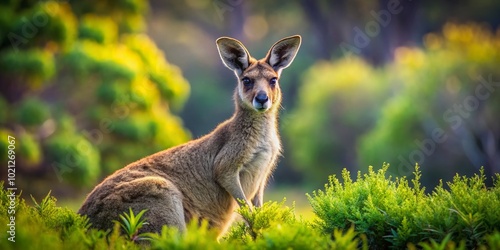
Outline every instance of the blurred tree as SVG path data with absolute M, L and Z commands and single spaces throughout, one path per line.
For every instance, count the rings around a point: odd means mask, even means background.
M 421 37 L 427 33 L 437 31 L 448 21 L 463 22 L 469 21 L 486 22 L 496 28 L 500 23 L 498 12 L 500 2 L 494 0 L 476 1 L 470 0 L 460 1 L 460 5 L 455 1 L 440 1 L 424 0 L 420 1 L 402 0 L 337 0 L 333 1 L 327 0 L 312 1 L 300 0 L 301 7 L 314 35 L 316 47 L 315 53 L 318 58 L 329 59 L 340 54 L 341 56 L 352 55 L 361 56 L 371 63 L 382 64 L 392 60 L 394 51 L 399 46 L 411 46 L 421 43 Z
M 302 79 L 302 84 L 298 92 L 298 103 L 293 112 L 284 117 L 282 125 L 285 135 L 285 141 L 291 152 L 292 166 L 300 170 L 310 183 L 323 183 L 325 175 L 340 174 L 340 170 L 344 167 L 356 172 L 358 164 L 356 160 L 357 156 L 356 148 L 360 135 L 367 132 L 374 124 L 377 117 L 377 112 L 387 95 L 387 81 L 381 73 L 359 58 L 353 57 L 333 62 L 318 62 L 306 71 Z
M 291 150 L 292 166 L 300 170 L 308 180 L 319 181 L 327 174 L 338 173 L 344 167 L 353 170 L 365 170 L 368 165 L 379 166 L 384 162 L 393 163 L 389 171 L 395 176 L 410 175 L 418 162 L 428 174 L 422 182 L 429 186 L 437 185 L 439 179 L 452 178 L 455 173 L 470 174 L 483 165 L 488 175 L 500 172 L 500 124 L 498 117 L 500 110 L 500 96 L 496 94 L 500 84 L 500 75 L 498 68 L 500 61 L 500 32 L 492 33 L 490 27 L 476 24 L 460 25 L 446 24 L 441 34 L 431 33 L 425 36 L 423 49 L 401 47 L 396 50 L 395 61 L 381 68 L 374 68 L 355 56 L 334 62 L 318 62 L 307 71 L 302 79 L 297 106 L 292 113 L 284 118 L 285 141 Z
M 364 136 L 360 145 L 360 155 L 362 164 L 378 165 L 385 161 L 393 163 L 393 167 L 388 169 L 397 175 L 410 175 L 416 161 L 424 170 L 434 176 L 433 185 L 437 184 L 438 179 L 451 177 L 456 172 L 477 172 L 477 169 L 463 166 L 485 167 L 487 175 L 500 172 L 500 121 L 497 116 L 500 112 L 500 96 L 498 92 L 500 85 L 500 73 L 498 69 L 500 62 L 500 30 L 493 34 L 488 26 L 474 24 L 460 25 L 450 23 L 444 26 L 442 34 L 431 33 L 424 37 L 424 49 L 400 48 L 396 51 L 395 61 L 391 66 L 391 74 L 399 89 L 397 94 L 384 105 L 381 116 L 375 128 Z
M 418 26 L 421 16 L 416 15 L 420 9 L 420 1 L 371 0 L 367 1 L 359 0 L 352 1 L 342 0 L 330 1 L 326 0 L 320 1 L 314 1 L 300 0 L 302 9 L 307 19 L 310 23 L 316 39 L 316 54 L 319 58 L 330 59 L 340 53 L 341 56 L 353 55 L 360 56 L 375 64 L 382 64 L 391 59 L 392 52 L 396 47 L 413 42 L 415 38 L 422 34 L 421 26 Z
M 190 87 L 178 68 L 166 61 L 163 54 L 144 32 L 145 28 L 144 16 L 148 9 L 147 2 L 142 0 L 113 1 L 107 0 L 58 2 L 54 1 L 29 1 L 13 0 L 0 3 L 0 84 L 2 88 L 0 94 L 0 149 L 7 148 L 6 134 L 16 137 L 16 161 L 19 185 L 28 193 L 36 191 L 37 185 L 31 185 L 30 181 L 44 179 L 54 188 L 54 180 L 63 181 L 77 187 L 94 185 L 99 178 L 139 158 L 186 141 L 191 136 L 182 126 L 181 120 L 172 113 L 184 104 Z M 2 162 L 6 161 L 2 153 Z

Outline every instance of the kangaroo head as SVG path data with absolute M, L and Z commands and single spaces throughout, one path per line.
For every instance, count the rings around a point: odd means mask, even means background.
M 264 112 L 272 108 L 279 106 L 281 101 L 281 91 L 279 87 L 279 80 L 282 70 L 290 65 L 294 59 L 301 43 L 301 37 L 297 35 L 282 39 L 274 44 L 263 59 L 257 60 L 251 56 L 242 43 L 235 39 L 226 37 L 219 38 L 216 42 L 220 56 L 224 64 L 235 73 L 238 79 L 237 93 L 236 97 L 240 106 L 260 112 Z

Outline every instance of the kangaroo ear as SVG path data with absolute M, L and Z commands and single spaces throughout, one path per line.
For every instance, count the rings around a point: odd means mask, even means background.
M 297 53 L 301 43 L 301 37 L 298 35 L 294 35 L 296 36 L 287 37 L 280 40 L 273 45 L 269 51 L 266 57 L 266 62 L 280 75 L 282 70 L 290 65 L 294 59 Z
M 220 37 L 216 42 L 219 54 L 225 66 L 230 69 L 234 71 L 237 75 L 241 75 L 241 74 L 249 65 L 250 55 L 249 53 L 242 43 L 235 39 L 227 37 Z

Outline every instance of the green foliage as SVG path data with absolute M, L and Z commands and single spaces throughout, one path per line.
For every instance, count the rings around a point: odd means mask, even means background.
M 111 18 L 107 17 L 103 17 L 91 14 L 83 16 L 81 23 L 79 27 L 79 36 L 80 38 L 92 40 L 98 43 L 105 44 L 115 42 L 118 34 L 117 26 L 112 20 Z
M 22 124 L 28 126 L 40 125 L 50 117 L 50 110 L 47 104 L 35 98 L 26 98 L 20 105 L 16 111 L 16 119 Z
M 357 181 L 352 180 L 348 171 L 343 171 L 342 182 L 332 175 L 324 190 L 314 191 L 308 198 L 317 217 L 315 221 L 307 221 L 295 215 L 294 208 L 284 206 L 284 202 L 265 202 L 262 207 L 251 208 L 244 206 L 237 210 L 241 217 L 222 238 L 217 239 L 218 232 L 209 226 L 208 221 L 193 219 L 187 226 L 186 232 L 180 232 L 177 228 L 164 226 L 159 234 L 153 233 L 138 234 L 140 228 L 148 222 L 141 218 L 147 210 L 134 213 L 131 209 L 118 217 L 113 230 L 103 231 L 92 229 L 87 219 L 66 208 L 57 207 L 55 198 L 49 194 L 39 202 L 32 198 L 33 207 L 18 197 L 12 197 L 5 187 L 0 192 L 0 223 L 7 225 L 12 214 L 10 206 L 15 206 L 16 242 L 0 241 L 1 249 L 125 249 L 297 249 L 418 249 L 497 249 L 500 245 L 500 213 L 497 208 L 500 204 L 500 173 L 495 176 L 495 185 L 488 189 L 484 184 L 485 179 L 483 171 L 472 177 L 457 176 L 447 184 L 448 190 L 441 185 L 428 195 L 420 185 L 421 174 L 417 165 L 412 181 L 401 178 L 386 177 L 388 165 L 384 165 L 382 169 L 374 172 L 372 168 L 365 174 L 358 173 Z
M 346 58 L 333 62 L 319 62 L 306 71 L 302 79 L 302 84 L 298 92 L 298 103 L 296 109 L 284 119 L 283 128 L 287 141 L 290 146 L 293 167 L 300 169 L 307 179 L 314 182 L 322 182 L 326 173 L 330 174 L 337 172 L 332 166 L 345 166 L 350 167 L 358 165 L 351 161 L 346 163 L 347 158 L 354 159 L 356 155 L 355 149 L 359 135 L 365 133 L 375 122 L 377 111 L 382 100 L 387 95 L 384 88 L 387 81 L 381 73 L 359 58 Z
M 167 62 L 162 52 L 146 34 L 144 27 L 144 17 L 148 8 L 148 2 L 140 0 L 114 1 L 33 1 L 21 0 L 3 4 L 0 13 L 0 72 L 2 88 L 0 99 L 0 127 L 2 131 L 12 131 L 11 135 L 18 139 L 19 155 L 24 164 L 18 164 L 19 171 L 35 173 L 31 176 L 24 176 L 26 183 L 40 176 L 57 176 L 60 182 L 50 183 L 52 188 L 57 189 L 59 184 L 70 183 L 75 186 L 91 186 L 101 177 L 138 159 L 186 141 L 190 138 L 181 121 L 170 109 L 181 109 L 189 93 L 189 84 L 177 67 Z M 44 189 L 25 187 L 31 193 Z M 4 112 L 12 108 L 14 112 Z
M 128 215 L 126 212 L 121 215 L 119 215 L 121 221 L 119 222 L 121 227 L 125 232 L 129 239 L 134 242 L 138 242 L 144 240 L 148 240 L 149 238 L 143 233 L 144 234 L 139 234 L 139 228 L 140 230 L 143 226 L 148 224 L 142 217 L 147 210 L 144 210 L 140 211 L 136 216 L 130 207 Z
M 3 225 L 10 223 L 10 216 L 15 216 L 15 242 L 8 241 L 5 237 L 0 243 L 0 249 L 139 249 L 136 245 L 119 235 L 119 228 L 110 234 L 106 232 L 89 229 L 88 220 L 69 209 L 56 206 L 56 199 L 49 194 L 38 203 L 33 197 L 34 206 L 29 205 L 22 199 L 15 197 L 11 203 L 10 192 L 5 189 L 2 183 L 2 188 L 0 191 L 0 222 Z M 15 213 L 9 213 L 9 204 L 15 204 Z
M 58 175 L 59 179 L 76 186 L 92 186 L 96 182 L 100 175 L 101 170 L 99 165 L 100 159 L 99 153 L 95 147 L 84 137 L 81 135 L 69 132 L 63 132 L 50 137 L 46 144 L 46 158 L 52 162 L 52 166 Z
M 8 149 L 9 143 L 7 139 L 9 135 L 12 136 L 12 131 L 5 129 L 0 129 L 0 138 L 4 138 L 6 139 L 0 140 L 0 150 L 3 152 L 8 152 Z M 0 155 L 0 160 L 4 161 L 2 162 L 7 162 L 8 158 L 8 154 L 4 154 Z
M 380 164 L 385 161 L 391 162 L 395 166 L 394 173 L 405 176 L 411 172 L 413 163 L 418 162 L 432 176 L 444 176 L 443 165 L 450 174 L 458 172 L 458 167 L 464 162 L 473 162 L 476 167 L 485 166 L 488 175 L 497 171 L 493 167 L 497 165 L 494 161 L 482 160 L 472 160 L 481 157 L 494 159 L 495 155 L 482 147 L 490 138 L 478 136 L 484 133 L 497 133 L 492 131 L 499 131 L 498 120 L 493 117 L 500 111 L 500 98 L 488 84 L 495 84 L 500 77 L 497 65 L 500 63 L 500 37 L 487 27 L 476 24 L 457 25 L 450 22 L 444 26 L 442 33 L 430 33 L 424 37 L 424 48 L 398 48 L 395 52 L 395 61 L 389 65 L 392 82 L 397 83 L 392 89 L 397 89 L 397 93 L 386 101 L 381 110 L 381 115 L 373 129 L 364 135 L 359 144 L 359 157 L 361 165 Z
M 462 240 L 458 246 L 456 246 L 455 242 L 451 241 L 451 234 L 448 234 L 442 241 L 441 243 L 437 242 L 433 239 L 430 240 L 430 242 L 423 242 L 419 243 L 419 247 L 420 246 L 425 250 L 436 250 L 455 249 L 459 249 L 464 250 L 466 249 L 463 241 Z
M 500 128 L 495 115 L 500 112 L 500 100 L 498 90 L 500 55 L 500 37 L 487 26 L 472 24 L 459 25 L 450 23 L 444 26 L 442 32 L 428 34 L 423 38 L 424 48 L 412 48 L 402 47 L 395 50 L 394 60 L 378 67 L 371 66 L 362 59 L 355 56 L 314 63 L 302 76 L 297 105 L 291 113 L 283 119 L 284 138 L 293 159 L 290 164 L 299 171 L 310 183 L 319 182 L 325 174 L 340 174 L 341 169 L 345 167 L 351 171 L 366 170 L 364 166 L 372 164 L 380 165 L 384 162 L 390 162 L 395 166 L 388 171 L 397 176 L 409 176 L 415 163 L 419 163 L 429 174 L 422 180 L 427 186 L 438 181 L 436 176 L 451 177 L 455 172 L 470 173 L 469 169 L 459 169 L 463 162 L 472 162 L 475 167 L 484 166 L 488 175 L 498 171 L 496 160 L 498 153 L 494 150 L 488 150 L 486 145 L 496 140 Z
M 210 250 L 223 249 L 239 249 L 243 248 L 235 245 L 231 245 L 224 241 L 218 242 L 216 241 L 217 233 L 212 229 L 210 229 L 206 220 L 200 221 L 194 218 L 187 226 L 187 232 L 183 234 L 176 228 L 164 226 L 160 234 L 148 234 L 152 238 L 151 243 L 151 249 L 206 249 Z
M 499 249 L 500 247 L 500 232 L 496 231 L 494 233 L 486 236 L 485 239 L 487 243 L 485 246 L 481 246 L 480 249 L 487 249 L 487 247 L 486 246 L 489 246 L 490 249 Z
M 225 240 L 232 245 L 240 245 L 244 249 L 348 249 L 354 249 L 363 244 L 357 233 L 351 229 L 344 232 L 341 230 L 333 230 L 328 233 L 323 234 L 312 225 L 302 219 L 295 216 L 293 208 L 283 207 L 284 201 L 281 202 L 267 202 L 260 208 L 254 208 L 252 210 L 245 206 L 240 208 L 238 212 L 242 217 L 243 221 L 238 223 L 232 227 Z
M 451 182 L 447 183 L 449 190 L 440 185 L 430 194 L 426 194 L 420 184 L 421 175 L 417 164 L 411 184 L 404 178 L 398 178 L 386 177 L 386 172 L 389 167 L 386 163 L 377 173 L 370 167 L 368 173 L 363 175 L 359 173 L 356 181 L 352 181 L 349 171 L 344 170 L 342 174 L 342 182 L 332 175 L 324 190 L 318 190 L 308 197 L 315 213 L 319 219 L 314 223 L 326 233 L 338 228 L 346 230 L 354 225 L 356 231 L 366 235 L 370 249 L 405 248 L 409 243 L 416 244 L 423 242 L 421 246 L 440 247 L 447 245 L 451 242 L 459 242 L 458 248 L 475 248 L 485 243 L 485 237 L 493 233 L 499 229 L 500 221 L 500 213 L 496 207 L 500 206 L 500 175 L 496 174 L 494 187 L 489 189 L 484 185 L 485 177 L 483 172 L 470 178 L 457 176 Z
M 292 208 L 281 208 L 285 201 L 284 199 L 281 203 L 273 202 L 268 202 L 263 207 L 250 209 L 249 207 L 245 206 L 238 209 L 238 213 L 242 216 L 244 222 L 239 222 L 237 226 L 233 227 L 227 238 L 230 239 L 238 239 L 244 242 L 249 242 L 263 236 L 263 233 L 271 227 L 276 227 L 276 224 L 291 224 L 297 222 Z
M 131 117 L 127 119 L 122 121 L 121 121 L 116 124 L 116 133 L 125 137 L 136 140 L 142 139 L 146 140 L 150 140 L 152 139 L 157 128 L 153 121 L 148 121 L 141 118 L 143 117 Z
M 76 25 L 77 21 L 69 4 L 65 2 L 51 1 L 13 1 L 14 3 L 2 9 L 7 17 L 1 25 L 5 28 L 0 30 L 0 43 L 3 49 L 11 48 L 16 51 L 22 52 L 22 50 L 32 47 L 42 48 L 42 45 L 49 45 L 42 50 L 52 54 L 54 49 L 66 49 L 74 40 L 76 36 Z
M 162 51 L 158 49 L 154 43 L 146 36 L 141 34 L 131 34 L 123 37 L 123 42 L 133 51 L 139 56 L 144 64 L 144 69 L 147 73 L 149 80 L 156 86 L 149 88 L 157 89 L 163 98 L 170 100 L 173 107 L 178 109 L 185 101 L 190 89 L 186 80 L 182 77 L 180 69 L 174 65 L 168 63 L 164 58 L 165 57 Z
M 41 162 L 42 156 L 41 147 L 38 142 L 33 136 L 32 134 L 28 133 L 24 133 L 20 135 L 19 140 L 24 143 L 18 145 L 19 149 L 18 148 L 19 155 L 18 160 L 24 167 L 36 166 Z
M 53 56 L 50 52 L 38 49 L 32 49 L 24 51 L 9 50 L 3 53 L 0 53 L 0 58 L 1 72 L 4 74 L 15 74 L 21 77 L 25 77 L 24 84 L 31 83 L 36 87 L 53 76 L 55 72 L 55 62 Z

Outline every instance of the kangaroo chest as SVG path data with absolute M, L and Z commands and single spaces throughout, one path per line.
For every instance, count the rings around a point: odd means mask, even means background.
M 261 184 L 267 180 L 267 176 L 271 173 L 280 150 L 280 143 L 276 131 L 270 131 L 267 135 L 260 138 L 259 139 L 256 146 L 253 151 L 252 151 L 248 161 L 242 166 L 240 173 L 240 181 L 245 194 L 248 197 L 253 197 Z

